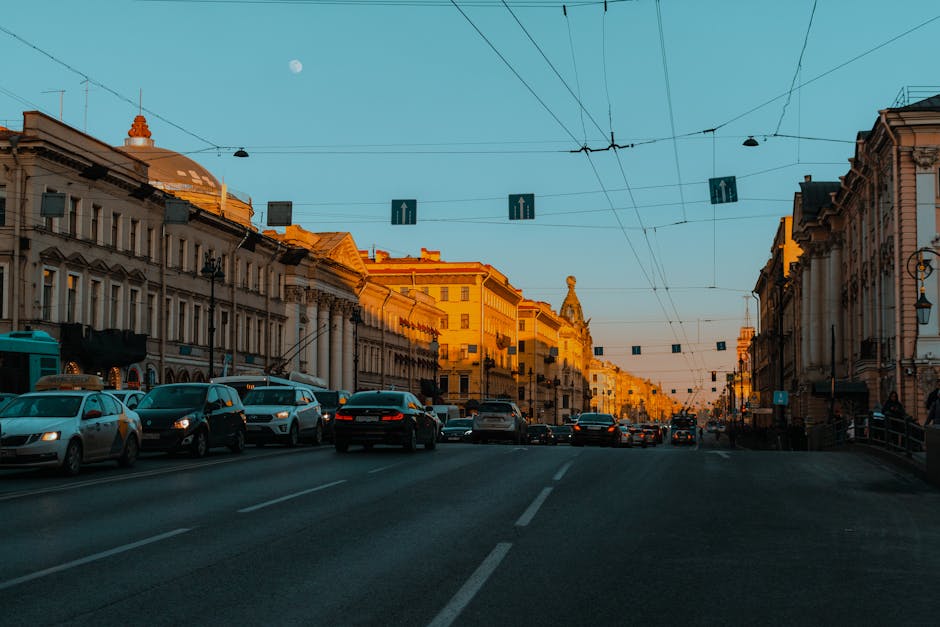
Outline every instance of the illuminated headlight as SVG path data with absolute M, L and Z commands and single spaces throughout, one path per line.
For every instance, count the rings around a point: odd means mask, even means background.
M 46 432 L 41 435 L 40 440 L 47 442 L 55 441 L 59 440 L 61 436 L 61 432 Z
M 280 411 L 275 414 L 275 418 L 280 419 L 285 419 L 289 417 L 290 416 L 290 412 L 285 410 L 281 410 L 283 411 Z
M 471 436 L 473 432 L 471 431 L 473 430 L 466 430 L 463 435 L 466 436 Z
M 191 416 L 186 416 L 176 420 L 171 427 L 174 429 L 182 429 L 184 430 L 189 428 L 193 421 L 193 417 Z
M 328 413 L 323 413 L 322 416 L 323 420 L 328 421 L 332 418 L 332 414 Z

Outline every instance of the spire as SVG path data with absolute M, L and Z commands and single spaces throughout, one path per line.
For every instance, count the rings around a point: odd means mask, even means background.
M 748 327 L 752 326 L 750 322 L 750 315 L 749 308 L 750 298 L 749 294 L 744 296 L 745 304 L 745 310 L 744 327 Z
M 143 115 L 136 115 L 131 127 L 128 132 L 128 137 L 125 141 L 125 146 L 146 146 L 151 147 L 155 145 L 151 137 L 151 132 Z
M 579 300 L 575 292 L 576 278 L 573 276 L 568 276 L 566 280 L 568 291 L 560 310 L 560 315 L 571 323 L 578 324 L 583 324 L 584 320 L 582 308 Z

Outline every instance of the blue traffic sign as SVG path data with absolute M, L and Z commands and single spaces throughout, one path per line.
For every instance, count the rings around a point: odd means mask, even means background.
M 412 225 L 416 224 L 416 209 L 417 203 L 416 199 L 394 199 L 391 205 L 391 225 Z
M 709 178 L 709 185 L 711 204 L 716 204 L 737 202 L 736 176 L 728 176 L 728 177 Z
M 535 219 L 534 194 L 510 194 L 508 198 L 509 200 L 509 220 Z

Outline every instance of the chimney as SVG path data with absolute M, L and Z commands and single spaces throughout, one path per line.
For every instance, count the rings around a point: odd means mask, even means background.
M 429 250 L 423 247 L 421 249 L 421 259 L 429 261 L 440 261 L 441 257 L 439 250 Z
M 376 249 L 375 252 L 375 263 L 381 263 L 389 259 L 389 252 Z
M 811 175 L 807 175 L 809 174 L 805 175 L 804 176 L 804 181 L 807 182 L 807 183 L 812 181 L 812 179 Z

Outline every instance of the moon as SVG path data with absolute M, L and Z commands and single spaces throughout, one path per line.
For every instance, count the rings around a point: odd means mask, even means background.
M 292 74 L 299 74 L 303 69 L 303 64 L 297 59 L 293 59 L 289 61 L 288 66 Z

